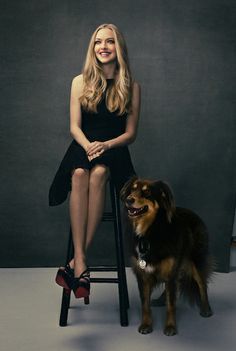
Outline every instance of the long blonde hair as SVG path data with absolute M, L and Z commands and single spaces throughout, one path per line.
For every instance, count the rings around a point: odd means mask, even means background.
M 93 112 L 97 112 L 97 106 L 106 91 L 106 106 L 110 112 L 118 111 L 118 115 L 122 115 L 131 110 L 132 90 L 132 85 L 133 83 L 129 65 L 128 53 L 125 41 L 123 36 L 116 26 L 112 24 L 101 24 L 94 32 L 91 38 L 89 45 L 83 70 L 83 92 L 79 99 L 82 106 L 87 110 Z M 108 28 L 112 31 L 114 35 L 116 51 L 117 55 L 116 74 L 113 84 L 109 84 L 108 89 L 106 79 L 103 74 L 102 65 L 97 59 L 94 50 L 96 36 L 99 30 L 104 28 Z

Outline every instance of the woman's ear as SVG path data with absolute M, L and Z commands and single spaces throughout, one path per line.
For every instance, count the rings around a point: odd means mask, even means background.
M 166 212 L 166 216 L 169 223 L 171 223 L 173 215 L 174 215 L 176 209 L 175 205 L 174 196 L 172 191 L 170 187 L 166 182 L 161 181 L 158 181 L 154 182 L 154 187 L 157 199 L 158 202 L 160 207 L 164 209 Z
M 134 183 L 138 178 L 137 176 L 134 176 L 132 177 L 127 181 L 123 187 L 120 192 L 120 197 L 123 202 L 125 201 L 127 197 L 130 193 L 131 188 Z

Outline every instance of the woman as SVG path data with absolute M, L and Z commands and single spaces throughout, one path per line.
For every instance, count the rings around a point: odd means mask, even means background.
M 73 140 L 66 153 L 57 172 L 49 192 L 49 202 L 52 207 L 65 201 L 68 192 L 71 190 L 69 204 L 71 225 L 74 250 L 74 257 L 65 268 L 59 268 L 55 281 L 62 286 L 73 290 L 76 298 L 89 296 L 90 288 L 89 274 L 86 263 L 86 251 L 91 241 L 102 216 L 104 205 L 106 183 L 110 175 L 118 190 L 135 173 L 127 146 L 135 140 L 137 129 L 140 106 L 140 86 L 132 80 L 128 59 L 127 48 L 123 37 L 116 26 L 109 24 L 103 24 L 96 29 L 91 38 L 82 74 L 74 78 L 72 82 L 70 105 L 70 129 Z

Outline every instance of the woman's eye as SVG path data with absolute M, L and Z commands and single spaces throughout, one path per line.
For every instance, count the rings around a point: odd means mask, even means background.
M 108 40 L 109 45 L 110 44 L 114 44 L 115 43 L 114 40 Z

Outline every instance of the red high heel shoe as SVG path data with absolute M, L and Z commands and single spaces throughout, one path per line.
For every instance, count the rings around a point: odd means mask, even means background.
M 74 269 L 71 268 L 69 264 L 67 264 L 65 268 L 59 268 L 55 279 L 56 283 L 60 286 L 68 290 L 72 290 L 73 281 L 74 275 Z
M 88 298 L 88 297 L 90 294 L 90 274 L 87 268 L 80 276 L 73 279 L 72 289 L 76 298 Z

